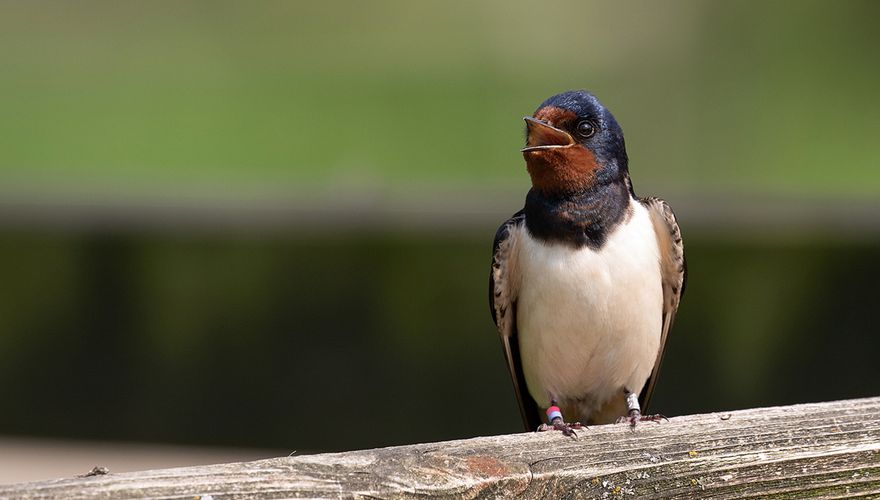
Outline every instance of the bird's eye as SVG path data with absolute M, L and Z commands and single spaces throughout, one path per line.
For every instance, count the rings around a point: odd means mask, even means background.
M 588 138 L 592 136 L 595 132 L 595 127 L 589 120 L 585 120 L 578 123 L 576 128 L 578 135 L 584 138 Z

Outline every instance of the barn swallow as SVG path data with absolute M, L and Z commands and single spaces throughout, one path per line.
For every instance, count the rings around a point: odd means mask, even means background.
M 622 129 L 609 111 L 588 91 L 570 91 L 548 98 L 526 122 L 526 147 L 521 150 L 532 182 L 522 209 L 501 225 L 495 236 L 489 288 L 490 311 L 499 333 L 526 429 L 559 430 L 568 436 L 583 424 L 629 422 L 634 428 L 639 421 L 661 418 L 642 414 L 656 382 L 666 341 L 685 286 L 686 266 L 680 229 L 670 206 L 660 198 L 637 198 L 631 183 Z M 542 424 L 541 409 L 547 416 L 549 424 Z

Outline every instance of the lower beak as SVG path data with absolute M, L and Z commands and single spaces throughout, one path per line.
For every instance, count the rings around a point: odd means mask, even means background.
M 520 151 L 525 152 L 543 150 L 554 148 L 564 148 L 572 146 L 576 143 L 571 135 L 564 131 L 531 117 L 523 117 L 527 125 L 527 146 Z

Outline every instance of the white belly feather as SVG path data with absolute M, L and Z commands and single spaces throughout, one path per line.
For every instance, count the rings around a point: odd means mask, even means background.
M 651 373 L 659 348 L 661 332 L 662 296 L 658 246 L 649 213 L 640 203 L 633 203 L 633 215 L 615 229 L 600 250 L 584 247 L 578 250 L 561 243 L 546 244 L 532 237 L 524 229 L 518 259 L 522 279 L 517 304 L 517 321 L 523 369 L 530 393 L 543 408 L 549 406 L 551 397 L 560 400 L 575 400 L 595 409 L 615 395 L 622 396 L 623 387 L 638 393 Z

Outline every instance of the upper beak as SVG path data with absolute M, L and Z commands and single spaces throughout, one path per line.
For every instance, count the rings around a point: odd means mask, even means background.
M 523 118 L 527 124 L 527 146 L 520 151 L 525 152 L 555 148 L 563 148 L 572 146 L 576 143 L 570 134 L 549 124 L 528 116 Z

